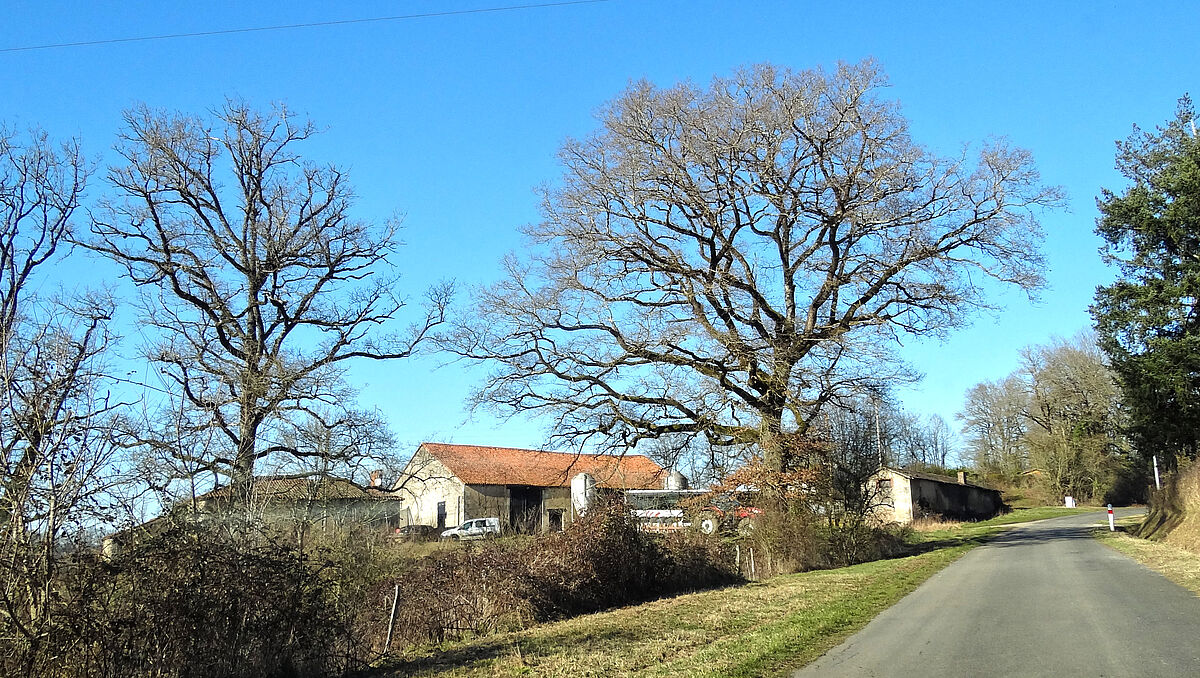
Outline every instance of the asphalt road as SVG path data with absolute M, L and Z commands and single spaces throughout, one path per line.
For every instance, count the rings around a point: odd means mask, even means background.
M 946 568 L 843 643 L 812 664 L 793 673 L 793 678 L 856 677 L 1052 677 L 1101 676 L 1107 677 L 1200 676 L 1200 598 L 1089 536 L 1090 527 L 1107 523 L 1105 512 L 1037 522 L 1010 530 Z

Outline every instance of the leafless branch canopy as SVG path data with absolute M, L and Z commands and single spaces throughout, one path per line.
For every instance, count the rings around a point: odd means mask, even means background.
M 122 198 L 109 202 L 93 221 L 91 247 L 123 265 L 130 280 L 143 289 L 142 316 L 158 337 L 147 353 L 190 409 L 188 425 L 220 431 L 223 452 L 202 451 L 209 464 L 242 479 L 250 476 L 256 460 L 274 452 L 299 453 L 275 434 L 293 412 L 309 413 L 318 401 L 332 406 L 346 393 L 339 391 L 342 366 L 349 358 L 392 359 L 408 357 L 444 317 L 450 286 L 430 290 L 421 319 L 401 333 L 389 330 L 404 306 L 389 259 L 398 245 L 396 222 L 379 225 L 355 220 L 350 213 L 354 195 L 344 173 L 336 167 L 308 164 L 297 151 L 316 131 L 310 122 L 300 122 L 283 107 L 261 113 L 240 102 L 229 102 L 208 119 L 138 109 L 128 112 L 119 150 L 127 163 L 109 169 L 108 176 Z
M 49 269 L 71 243 L 73 214 L 79 204 L 88 171 L 74 142 L 54 146 L 43 131 L 35 130 L 23 137 L 0 128 L 0 642 L 8 660 L 30 656 L 47 641 L 61 590 L 63 554 L 71 540 L 110 517 L 106 493 L 120 481 L 119 452 L 111 437 L 118 404 L 108 393 L 107 354 L 115 339 L 108 328 L 114 301 L 104 294 L 75 297 L 39 293 Z
M 553 412 L 555 435 L 576 442 L 598 436 L 617 448 L 672 437 L 697 438 L 717 447 L 754 443 L 764 430 L 803 430 L 821 405 L 849 387 L 892 378 L 884 353 L 898 335 L 942 335 L 987 305 L 985 280 L 997 280 L 1034 292 L 1043 284 L 1038 210 L 1060 203 L 1060 191 L 1042 186 L 1028 153 L 993 140 L 974 157 L 942 157 L 914 143 L 896 104 L 878 97 L 887 80 L 874 63 L 866 62 L 825 72 L 754 66 L 704 88 L 688 83 L 665 89 L 644 82 L 632 86 L 601 112 L 598 133 L 566 143 L 560 154 L 565 173 L 558 184 L 544 191 L 543 221 L 527 229 L 533 253 L 508 259 L 506 279 L 479 293 L 477 322 L 462 323 L 449 343 L 460 355 L 492 361 L 495 368 L 476 400 L 505 410 Z
M 71 232 L 71 216 L 78 206 L 88 173 L 77 143 L 69 142 L 56 148 L 42 131 L 34 130 L 26 143 L 21 143 L 16 133 L 0 126 L 0 218 L 3 222 L 0 234 L 0 334 L 11 331 L 26 284 L 37 269 L 55 255 L 59 247 L 68 243 Z

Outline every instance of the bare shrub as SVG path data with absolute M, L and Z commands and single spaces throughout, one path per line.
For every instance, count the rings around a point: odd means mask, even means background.
M 593 507 L 564 532 L 548 535 L 529 547 L 530 573 L 539 602 L 537 609 L 540 618 L 553 618 L 589 612 L 677 593 L 727 584 L 738 578 L 727 549 L 723 548 L 719 540 L 694 533 L 674 533 L 661 537 L 639 531 L 625 504 L 619 501 L 610 501 Z
M 661 543 L 664 554 L 664 566 L 659 576 L 663 592 L 674 593 L 699 590 L 730 584 L 740 579 L 731 549 L 719 540 L 691 532 L 676 532 L 665 535 Z
M 729 493 L 744 487 L 756 488 L 761 513 L 753 519 L 753 532 L 745 547 L 756 550 L 755 575 L 759 577 L 854 564 L 895 554 L 903 551 L 903 533 L 878 525 L 873 518 L 882 499 L 870 480 L 874 467 L 849 464 L 838 456 L 836 446 L 802 437 L 780 435 L 772 443 L 788 449 L 782 456 L 796 461 L 799 465 L 792 469 L 778 470 L 758 458 L 729 475 L 712 494 Z M 698 501 L 713 501 L 711 494 Z
M 449 638 L 490 633 L 523 626 L 533 615 L 529 602 L 528 579 L 517 554 L 509 548 L 495 544 L 483 544 L 431 555 L 399 581 L 399 596 L 396 606 L 396 640 L 400 645 L 442 641 Z M 375 634 L 380 635 L 386 627 L 375 624 Z
M 612 501 L 594 506 L 571 525 L 571 529 L 544 537 L 527 552 L 530 559 L 530 577 L 535 583 L 539 618 L 554 618 L 592 611 L 653 597 L 661 591 L 655 571 L 661 567 L 664 557 L 653 537 L 638 531 L 623 502 Z
M 346 618 L 335 602 L 336 592 L 323 572 L 328 566 L 308 560 L 291 545 L 271 539 L 254 525 L 213 524 L 176 525 L 157 535 L 128 545 L 111 560 L 79 557 L 71 577 L 62 579 L 60 595 L 71 602 L 71 627 L 52 640 L 57 650 L 52 660 L 28 673 L 37 676 L 183 678 L 188 677 L 337 676 L 364 663 Z
M 769 511 L 760 518 L 754 534 L 748 545 L 762 554 L 758 559 L 756 575 L 762 577 L 824 568 L 829 566 L 826 543 L 819 525 L 807 515 L 790 512 Z
M 418 644 L 469 635 L 479 635 L 665 596 L 734 582 L 738 578 L 731 559 L 718 540 L 691 534 L 673 534 L 664 539 L 638 531 L 623 503 L 613 502 L 596 505 L 562 532 L 546 534 L 526 542 L 466 545 L 461 549 L 433 555 L 399 581 L 395 636 L 398 644 Z M 375 608 L 383 610 L 390 589 L 376 596 Z M 374 638 L 384 634 L 386 623 L 377 622 L 371 627 Z
M 832 567 L 838 567 L 871 561 L 900 554 L 905 551 L 903 530 L 886 527 L 878 527 L 866 524 L 845 525 L 828 530 L 827 542 L 829 559 Z

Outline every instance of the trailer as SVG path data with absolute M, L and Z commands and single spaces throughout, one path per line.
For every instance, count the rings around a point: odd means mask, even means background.
M 707 535 L 736 530 L 739 534 L 747 535 L 753 531 L 755 520 L 762 514 L 762 510 L 754 506 L 755 490 L 715 493 L 710 490 L 688 488 L 685 478 L 676 471 L 668 481 L 666 489 L 628 489 L 622 491 L 622 496 L 640 530 L 652 533 L 665 533 L 694 529 Z M 595 480 L 588 474 L 582 472 L 572 480 L 572 503 L 577 512 L 583 513 L 595 499 L 597 491 Z
M 688 514 L 683 504 L 686 500 L 707 494 L 706 490 L 674 489 L 670 490 L 626 490 L 624 498 L 640 530 L 653 533 L 665 533 L 684 530 L 692 527 L 696 516 Z M 708 526 L 714 528 L 704 533 L 711 534 L 715 532 L 715 525 Z

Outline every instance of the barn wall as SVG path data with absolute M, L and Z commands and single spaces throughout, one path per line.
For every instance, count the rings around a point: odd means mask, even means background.
M 867 489 L 877 492 L 875 515 L 882 522 L 894 522 L 904 524 L 910 523 L 913 519 L 912 509 L 913 505 L 911 484 L 907 477 L 886 469 L 879 472 L 868 481 L 875 486 Z
M 438 459 L 419 449 L 398 479 L 394 488 L 400 491 L 410 510 L 411 519 L 414 524 L 437 525 L 437 504 L 444 501 L 446 505 L 446 527 L 460 525 L 465 519 L 464 485 Z
M 913 489 L 912 496 L 913 512 L 940 514 L 948 517 L 973 520 L 990 518 L 1000 511 L 1001 504 L 998 492 L 966 485 L 939 482 L 918 478 L 912 478 L 911 483 Z
M 499 517 L 503 523 L 507 522 L 510 504 L 508 487 L 503 485 L 467 485 L 465 492 L 466 520 L 478 518 Z

